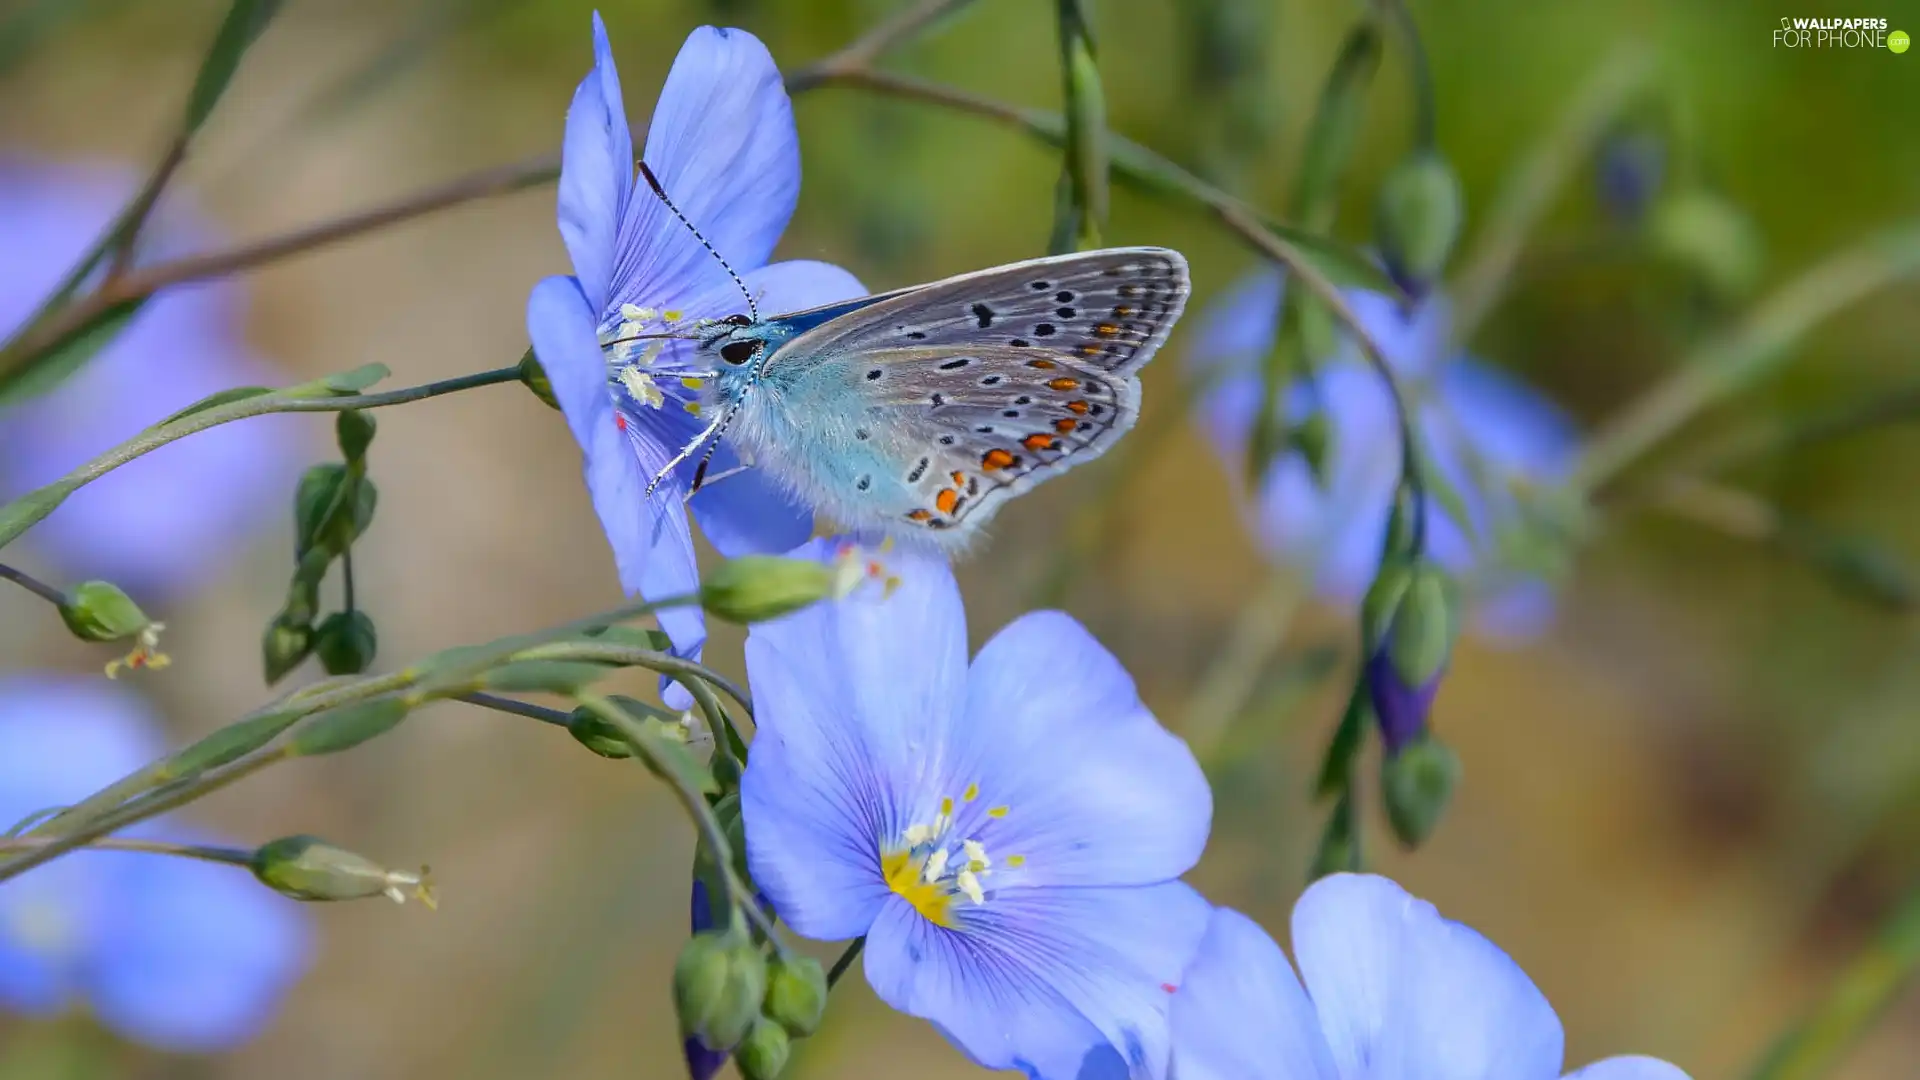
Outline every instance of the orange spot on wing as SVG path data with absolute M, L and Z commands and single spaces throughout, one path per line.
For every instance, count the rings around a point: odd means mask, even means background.
M 966 474 L 961 471 L 953 471 L 950 475 L 955 486 L 959 487 L 964 485 L 966 481 Z
M 1003 449 L 994 448 L 982 456 L 982 467 L 987 471 L 993 471 L 1011 466 L 1015 459 L 1011 453 Z
M 1024 446 L 1031 451 L 1037 452 L 1051 448 L 1055 441 L 1054 436 L 1042 433 L 1037 433 L 1025 437 L 1022 441 Z
M 1112 310 L 1113 315 L 1118 318 L 1127 318 L 1133 314 L 1134 310 L 1131 306 L 1122 304 L 1115 307 Z
M 931 518 L 931 512 L 925 509 L 917 509 L 908 513 L 906 517 L 910 520 L 918 522 L 924 522 Z
M 936 508 L 943 514 L 952 515 L 958 502 L 959 492 L 952 489 L 942 489 L 937 494 L 935 500 Z
M 1066 407 L 1071 411 L 1077 414 L 1083 415 L 1087 413 L 1089 409 L 1087 401 L 1077 400 L 1068 403 Z
M 1053 361 L 1042 359 L 1030 361 L 1028 366 L 1036 369 L 1047 370 L 1053 369 L 1057 366 Z
M 1050 380 L 1047 384 L 1052 390 L 1065 392 L 1076 388 L 1080 385 L 1077 379 L 1063 377 Z
M 1096 336 L 1103 338 L 1112 338 L 1118 336 L 1120 332 L 1120 327 L 1111 323 L 1099 323 L 1094 328 L 1094 332 Z
M 1073 431 L 1078 425 L 1078 421 L 1071 418 L 1064 418 L 1056 420 L 1054 426 L 1057 431 L 1064 433 Z
M 1092 357 L 1100 355 L 1102 351 L 1102 346 L 1094 342 L 1089 342 L 1080 346 L 1077 351 L 1083 356 Z

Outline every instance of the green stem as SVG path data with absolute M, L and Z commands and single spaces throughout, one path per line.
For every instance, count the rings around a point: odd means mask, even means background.
M 787 75 L 784 84 L 790 95 L 797 95 L 827 84 L 836 77 L 850 71 L 864 70 L 886 52 L 923 33 L 935 23 L 968 4 L 972 0 L 921 0 L 921 2 L 880 23 L 868 32 L 829 56 Z
M 1576 490 L 1593 495 L 1649 450 L 1666 440 L 1695 415 L 1771 372 L 1791 357 L 1793 347 L 1812 327 L 1873 292 L 1920 272 L 1920 221 L 1897 226 L 1822 261 L 1754 306 L 1743 321 L 1687 356 L 1673 373 L 1614 416 L 1590 441 L 1570 480 Z
M 1915 887 L 1887 919 L 1874 941 L 1847 965 L 1805 1019 L 1778 1042 L 1752 1074 L 1752 1080 L 1812 1080 L 1829 1072 L 1912 982 L 1920 964 L 1920 887 Z
M 454 699 L 493 710 L 520 716 L 563 728 L 571 727 L 571 714 L 561 710 L 553 709 L 485 692 L 476 691 L 466 694 L 456 695 Z
M 495 384 L 519 381 L 518 367 L 507 367 L 381 393 L 322 396 L 291 396 L 291 389 L 248 397 L 203 409 L 147 430 L 90 461 L 61 478 L 0 507 L 0 547 L 4 547 L 59 506 L 73 492 L 110 471 L 171 442 L 221 424 L 272 413 L 329 412 L 386 407 Z
M 126 838 L 103 837 L 86 845 L 89 849 L 145 853 L 190 858 L 243 867 L 251 867 L 253 853 L 247 850 L 224 847 L 188 844 Z M 0 840 L 0 853 L 38 849 L 52 842 L 49 838 L 25 837 Z
M 851 967 L 863 950 L 866 938 L 862 936 L 851 942 L 833 964 L 827 975 L 827 985 L 830 991 Z
M 1065 151 L 1063 167 L 1078 228 L 1071 230 L 1071 242 L 1078 251 L 1098 248 L 1107 217 L 1108 193 L 1107 129 L 1105 100 L 1091 31 L 1081 0 L 1057 0 L 1057 16 L 1065 121 Z
M 68 601 L 66 595 L 60 590 L 39 580 L 31 575 L 7 564 L 0 563 L 0 579 L 10 580 L 57 607 L 64 607 Z

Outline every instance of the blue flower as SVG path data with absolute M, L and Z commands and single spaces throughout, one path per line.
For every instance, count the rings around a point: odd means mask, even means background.
M 617 73 L 603 25 L 595 14 L 595 68 L 579 86 L 567 116 L 557 216 L 576 276 L 546 278 L 528 300 L 530 337 L 583 454 L 585 480 L 627 592 L 656 600 L 697 588 L 697 565 L 683 505 L 697 460 L 682 462 L 650 500 L 647 485 L 699 432 L 697 378 L 687 373 L 687 344 L 614 340 L 746 310 L 743 295 L 727 271 L 644 185 L 636 185 L 636 164 Z M 847 271 L 816 261 L 767 262 L 797 202 L 800 178 L 797 136 L 781 77 L 763 44 L 745 31 L 704 27 L 691 34 L 670 71 L 648 130 L 645 160 L 678 207 L 742 276 L 762 310 L 793 310 L 862 295 L 865 289 Z M 725 556 L 789 550 L 812 534 L 811 515 L 761 474 L 749 469 L 702 488 L 690 505 L 706 536 Z M 663 612 L 660 621 L 682 655 L 698 656 L 705 624 L 697 606 Z M 723 444 L 711 464 L 709 480 L 740 464 Z
M 1513 378 L 1463 355 L 1441 359 L 1449 328 L 1448 304 L 1436 295 L 1408 313 L 1386 296 L 1356 289 L 1346 296 L 1387 357 L 1416 406 L 1416 425 L 1432 464 L 1463 497 L 1475 536 L 1463 532 L 1433 498 L 1424 509 L 1429 552 L 1447 570 L 1480 582 L 1475 624 L 1483 633 L 1518 639 L 1541 631 L 1552 615 L 1553 596 L 1547 582 L 1499 567 L 1486 550 L 1494 535 L 1514 521 L 1513 484 L 1551 482 L 1570 469 L 1577 443 L 1571 422 L 1553 403 Z M 1351 344 L 1288 393 L 1288 411 L 1295 422 L 1322 408 L 1331 426 L 1329 476 L 1320 484 L 1302 455 L 1292 452 L 1273 462 L 1251 502 L 1252 527 L 1272 557 L 1310 569 L 1324 595 L 1355 603 L 1375 574 L 1399 473 L 1400 451 L 1391 400 L 1380 380 Z M 1259 364 L 1274 342 L 1283 291 L 1281 274 L 1266 270 L 1243 281 L 1207 310 L 1190 359 L 1197 375 L 1213 380 L 1199 405 L 1199 417 L 1233 474 L 1244 474 L 1247 442 L 1261 403 Z
M 1154 1074 L 1165 1063 L 1167 1001 L 1208 916 L 1204 900 L 1178 880 L 1203 850 L 1211 818 L 1211 794 L 1192 753 L 1144 707 L 1127 672 L 1083 627 L 1061 612 L 1028 613 L 995 635 L 968 665 L 966 621 L 957 586 L 944 561 L 903 554 L 890 561 L 901 582 L 887 597 L 874 585 L 751 630 L 745 650 L 760 726 L 741 788 L 749 867 L 756 885 L 797 934 L 821 941 L 866 935 L 865 972 L 877 994 L 896 1009 L 928 1020 L 979 1065 L 1058 1080 L 1097 1075 Z M 795 554 L 825 558 L 832 542 L 817 541 Z
M 297 423 L 292 417 L 265 417 L 219 427 L 163 447 L 84 486 L 24 538 L 65 579 L 106 578 L 149 604 L 188 592 L 231 567 L 235 544 L 264 525 L 282 522 L 299 463 Z M 278 385 L 286 381 L 247 349 L 240 333 L 241 296 L 234 284 L 212 283 L 168 287 L 147 303 L 108 347 L 52 392 L 0 413 L 0 498 L 9 498 L 53 480 L 179 409 L 215 392 L 240 385 Z M 133 172 L 114 166 L 46 163 L 0 156 L 0 160 L 0 340 L 18 330 L 91 244 L 139 183 Z M 160 249 L 204 245 L 214 230 L 172 204 L 150 224 Z
M 1299 978 L 1278 946 L 1258 925 L 1233 910 L 1217 909 L 1172 1007 L 1174 1075 L 1180 1080 L 1554 1080 L 1561 1075 L 1564 1039 L 1559 1019 L 1537 988 L 1506 954 L 1472 929 L 1450 920 L 1385 877 L 1337 873 L 1312 885 L 1294 907 L 1291 932 Z M 1685 1072 L 1668 1063 L 1646 1057 L 1614 1057 L 1572 1073 L 1567 1080 L 1687 1080 Z
M 56 859 L 0 886 L 0 1010 L 50 1016 L 82 1001 L 107 1027 L 132 1040 L 170 1051 L 211 1051 L 242 1043 L 270 1021 L 284 993 L 309 965 L 309 926 L 297 903 L 266 890 L 243 869 L 169 856 L 86 850 Z M 148 762 L 160 753 L 149 712 L 137 697 L 101 679 L 46 675 L 11 675 L 0 682 L 0 830 L 36 811 L 76 801 Z M 205 843 L 205 839 L 149 824 L 122 834 Z

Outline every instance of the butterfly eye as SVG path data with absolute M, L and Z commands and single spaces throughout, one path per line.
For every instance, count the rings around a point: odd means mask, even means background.
M 762 345 L 760 341 L 750 339 L 730 341 L 719 349 L 722 359 L 731 364 L 742 364 L 753 358 L 759 351 Z
M 722 321 L 728 324 L 735 326 L 746 326 L 751 324 L 752 320 L 747 314 L 736 313 L 728 316 Z

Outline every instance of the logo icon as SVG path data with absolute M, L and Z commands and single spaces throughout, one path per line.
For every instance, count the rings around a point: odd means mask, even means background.
M 1888 35 L 1886 43 L 1889 50 L 1896 54 L 1904 54 L 1910 46 L 1910 36 L 1904 31 L 1895 30 Z

